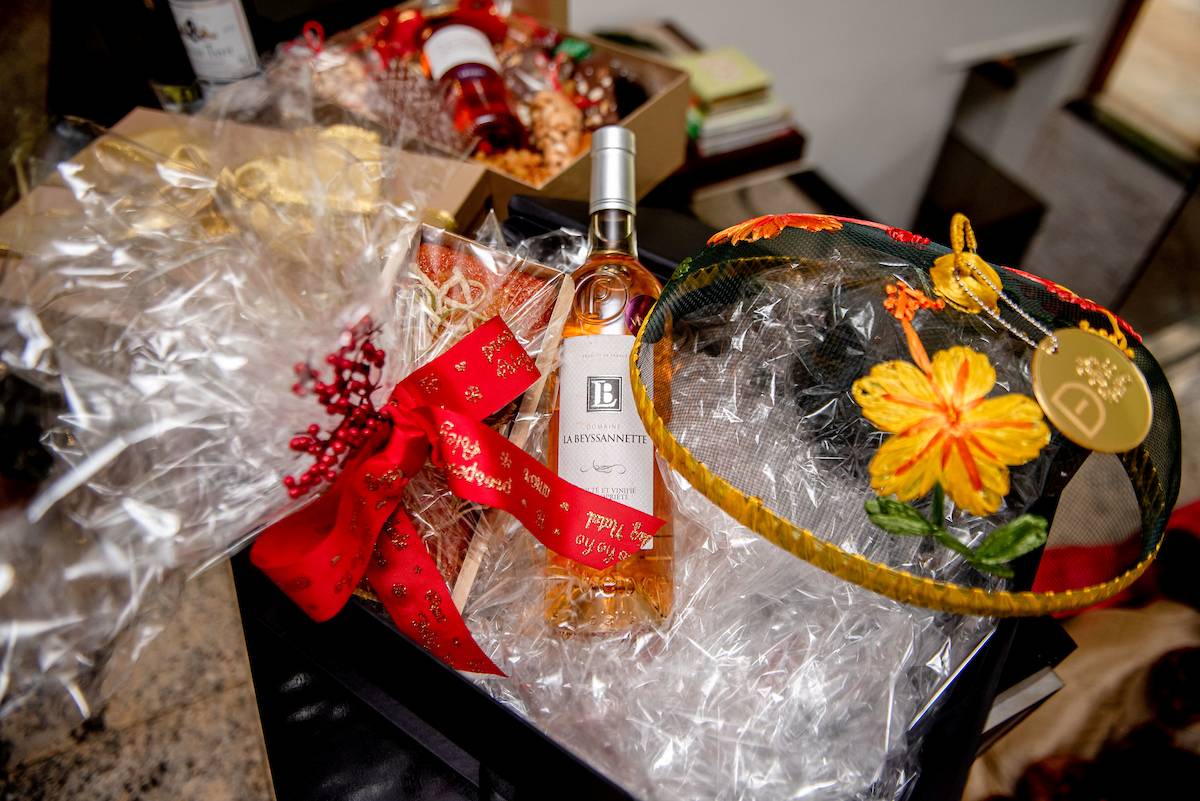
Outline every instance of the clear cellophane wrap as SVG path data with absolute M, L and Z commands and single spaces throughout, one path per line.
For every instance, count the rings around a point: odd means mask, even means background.
M 126 136 L 76 120 L 69 138 L 95 141 L 55 169 L 3 218 L 4 265 L 0 283 L 0 375 L 21 403 L 22 419 L 43 432 L 19 467 L 42 465 L 5 484 L 0 522 L 0 715 L 66 725 L 98 711 L 99 704 L 128 674 L 128 665 L 169 619 L 184 581 L 244 545 L 263 526 L 299 509 L 306 499 L 290 500 L 280 480 L 303 471 L 312 458 L 289 450 L 289 440 L 314 423 L 331 430 L 336 422 L 313 398 L 291 391 L 301 362 L 326 373 L 325 355 L 338 349 L 344 331 L 369 315 L 377 329 L 372 341 L 389 355 L 378 379 L 380 394 L 493 314 L 501 314 L 536 361 L 540 357 L 551 315 L 566 283 L 563 272 L 420 225 L 426 200 L 458 172 L 466 153 L 433 148 L 393 113 L 391 127 L 369 126 L 313 89 L 322 66 L 305 48 L 283 49 L 260 77 L 228 87 L 196 118 L 164 116 Z M 428 469 L 409 484 L 406 505 L 452 587 L 479 512 L 451 496 L 435 470 Z M 502 432 L 512 428 L 515 406 L 493 420 Z
M 910 607 L 844 581 L 787 554 L 731 519 L 661 462 L 675 505 L 675 611 L 666 625 L 628 635 L 554 636 L 545 622 L 545 553 L 517 531 L 494 535 L 506 543 L 482 569 L 466 611 L 466 622 L 508 678 L 480 678 L 479 684 L 640 798 L 873 799 L 903 797 L 920 769 L 914 754 L 934 700 L 994 627 L 994 621 Z M 848 253 L 766 269 L 735 296 L 673 320 L 668 392 L 654 388 L 669 405 L 670 430 L 709 470 L 736 480 L 766 506 L 847 551 L 918 576 L 994 589 L 1004 581 L 977 572 L 957 554 L 925 538 L 894 536 L 868 523 L 863 503 L 873 497 L 866 467 L 886 435 L 865 420 L 849 389 L 875 363 L 906 356 L 904 334 L 882 305 L 889 282 L 925 286 L 923 272 L 890 257 Z M 997 374 L 997 391 L 1029 392 L 1028 351 L 983 315 L 927 314 L 916 323 L 931 352 L 960 343 L 987 355 Z M 995 519 L 953 509 L 947 526 L 963 543 L 978 543 L 997 523 L 1026 511 L 1042 496 L 1064 453 L 1057 438 L 1034 461 L 1012 470 L 1011 490 Z M 544 431 L 530 442 L 545 443 Z

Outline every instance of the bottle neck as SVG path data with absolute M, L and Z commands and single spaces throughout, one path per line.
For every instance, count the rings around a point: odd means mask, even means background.
M 600 253 L 623 255 L 636 259 L 637 253 L 635 218 L 632 212 L 619 209 L 600 209 L 591 214 L 589 229 L 589 252 L 593 254 Z

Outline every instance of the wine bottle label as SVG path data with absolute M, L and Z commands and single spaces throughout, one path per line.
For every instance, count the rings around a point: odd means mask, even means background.
M 433 80 L 438 80 L 452 68 L 465 64 L 481 64 L 499 72 L 500 66 L 489 39 L 481 30 L 465 25 L 448 25 L 434 32 L 424 44 L 424 51 Z
M 257 54 L 241 0 L 169 0 L 169 5 L 193 69 L 199 80 L 207 82 L 231 82 L 254 75 L 259 69 Z
M 559 415 L 558 472 L 562 478 L 589 491 L 617 501 L 648 514 L 653 514 L 654 470 L 653 446 L 634 405 L 630 382 L 629 359 L 635 337 L 628 335 L 594 335 L 567 338 L 562 342 L 559 378 Z

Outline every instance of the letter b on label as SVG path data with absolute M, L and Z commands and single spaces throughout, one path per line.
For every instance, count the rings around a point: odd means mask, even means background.
M 593 376 L 588 378 L 587 407 L 588 412 L 608 411 L 621 412 L 621 378 L 617 376 Z

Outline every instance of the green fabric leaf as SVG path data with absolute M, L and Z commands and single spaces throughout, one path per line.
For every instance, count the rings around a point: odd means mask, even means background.
M 1044 517 L 1025 514 L 992 531 L 975 550 L 973 561 L 983 565 L 994 565 L 1006 563 L 1041 546 L 1046 542 L 1048 524 Z
M 940 527 L 944 525 L 945 520 L 944 507 L 944 491 L 940 483 L 935 483 L 933 489 L 930 519 L 933 524 Z
M 937 531 L 937 527 L 932 524 L 918 511 L 909 505 L 891 499 L 878 498 L 866 501 L 864 507 L 871 522 L 891 534 L 913 536 L 927 536 Z
M 938 529 L 934 535 L 938 542 L 960 554 L 972 559 L 974 558 L 974 553 L 969 547 L 959 541 L 952 535 L 944 529 Z

